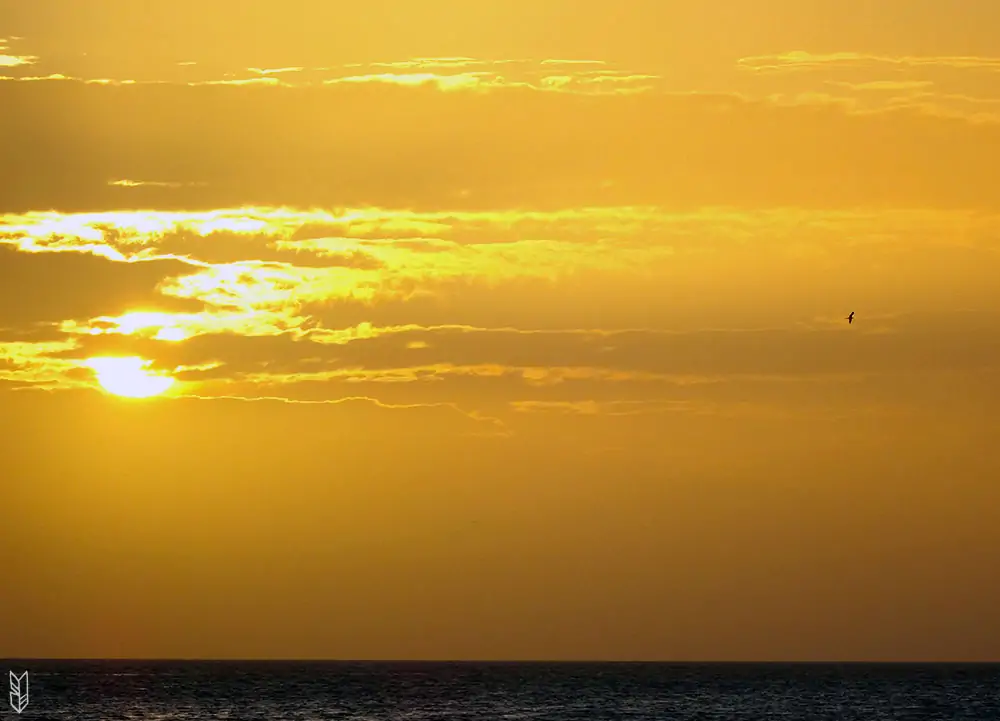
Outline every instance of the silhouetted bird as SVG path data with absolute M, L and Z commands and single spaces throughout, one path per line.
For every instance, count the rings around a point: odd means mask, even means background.
M 852 324 L 854 315 L 856 313 L 852 311 L 846 318 L 849 322 L 849 324 Z

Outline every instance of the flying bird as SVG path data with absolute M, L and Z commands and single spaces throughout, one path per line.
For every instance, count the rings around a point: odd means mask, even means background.
M 856 313 L 852 311 L 846 318 L 848 320 L 849 324 L 852 324 L 854 315 Z

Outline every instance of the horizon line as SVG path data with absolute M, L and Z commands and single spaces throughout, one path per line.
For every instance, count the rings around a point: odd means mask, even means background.
M 753 660 L 736 660 L 626 659 L 496 659 L 492 658 L 472 659 L 427 659 L 409 658 L 361 659 L 339 658 L 304 658 L 282 657 L 278 658 L 240 657 L 141 657 L 110 656 L 106 657 L 14 657 L 0 658 L 3 662 L 132 662 L 155 663 L 326 663 L 349 664 L 648 664 L 671 665 L 1000 665 L 1000 658 L 993 660 L 844 660 L 829 659 L 795 660 L 791 659 Z

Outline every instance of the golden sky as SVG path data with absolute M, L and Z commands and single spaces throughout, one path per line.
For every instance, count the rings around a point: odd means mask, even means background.
M 580 2 L 576 0 L 168 1 L 0 0 L 0 456 L 1 657 L 102 657 L 797 660 L 1000 660 L 1000 452 L 1000 5 L 993 0 L 745 0 Z

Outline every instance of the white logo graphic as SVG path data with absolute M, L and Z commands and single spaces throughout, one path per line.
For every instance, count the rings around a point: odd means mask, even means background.
M 10 704 L 14 711 L 20 715 L 28 705 L 29 701 L 29 687 L 28 672 L 24 671 L 20 676 L 15 675 L 13 671 L 9 672 L 10 686 L 10 692 L 9 696 Z

